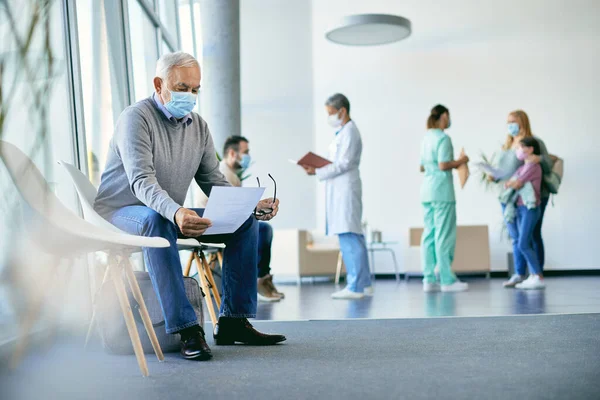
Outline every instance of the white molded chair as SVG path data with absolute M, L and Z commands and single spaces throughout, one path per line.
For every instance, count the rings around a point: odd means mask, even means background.
M 139 305 L 139 311 L 159 362 L 163 361 L 164 357 L 156 336 L 138 284 L 130 264 L 123 261 L 130 253 L 144 247 L 164 248 L 170 245 L 166 239 L 157 237 L 142 237 L 128 234 L 91 223 L 81 218 L 64 206 L 52 191 L 41 173 L 29 157 L 12 144 L 0 140 L 0 157 L 4 162 L 10 175 L 26 206 L 24 214 L 28 221 L 24 226 L 30 239 L 46 252 L 58 260 L 63 259 L 73 260 L 80 256 L 99 251 L 108 252 L 109 261 L 104 280 L 109 278 L 114 282 L 117 294 L 140 370 L 145 377 L 149 375 L 148 368 L 139 335 L 123 280 L 123 272 Z M 18 362 L 24 350 L 27 337 L 38 317 L 44 299 L 42 294 L 35 303 L 27 309 L 24 320 L 21 324 L 21 335 L 13 359 L 13 363 Z
M 214 327 L 217 321 L 215 310 L 220 308 L 221 302 L 218 288 L 217 288 L 209 265 L 214 261 L 207 262 L 204 251 L 208 249 L 217 250 L 216 254 L 222 267 L 222 256 L 219 250 L 225 249 L 225 244 L 218 244 L 204 243 L 192 238 L 187 239 L 177 239 L 178 251 L 187 250 L 191 251 L 190 257 L 184 271 L 184 276 L 189 276 L 193 262 L 195 261 L 201 286 L 205 294 L 205 299 L 208 311 Z M 95 225 L 121 233 L 126 233 L 107 221 L 94 210 L 93 205 L 97 192 L 95 187 L 81 171 L 71 164 L 64 161 L 58 161 L 65 168 L 72 180 L 77 192 L 83 211 L 86 220 Z M 92 328 L 91 323 L 88 333 L 88 341 Z M 216 305 L 213 305 L 213 298 Z

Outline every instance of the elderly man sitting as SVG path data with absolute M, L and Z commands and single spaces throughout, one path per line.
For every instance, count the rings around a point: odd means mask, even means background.
M 168 333 L 181 335 L 181 354 L 186 359 L 209 360 L 212 355 L 194 311 L 185 294 L 181 265 L 176 243 L 178 237 L 200 237 L 211 225 L 211 221 L 202 218 L 204 209 L 187 209 L 182 206 L 193 178 L 208 196 L 213 186 L 230 186 L 220 171 L 212 139 L 207 124 L 200 116 L 193 112 L 201 80 L 201 72 L 197 60 L 189 54 L 178 52 L 164 55 L 158 60 L 154 82 L 155 94 L 125 109 L 119 118 L 110 144 L 106 167 L 95 203 L 95 209 L 112 224 L 132 234 L 165 237 L 172 245 L 167 249 L 144 249 L 144 260 L 162 308 Z M 214 332 L 215 344 L 220 345 L 239 343 L 257 345 L 273 345 L 287 339 L 281 335 L 266 335 L 255 330 L 246 318 L 255 318 L 257 299 L 257 263 L 258 223 L 253 215 L 234 234 L 201 237 L 203 242 L 226 242 L 223 270 L 223 295 L 219 320 Z M 266 221 L 272 219 L 278 212 L 278 202 L 268 198 L 257 205 L 257 210 L 274 210 L 269 214 L 257 218 Z

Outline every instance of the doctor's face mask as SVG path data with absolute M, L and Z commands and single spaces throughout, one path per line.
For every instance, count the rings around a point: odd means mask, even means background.
M 343 108 L 339 110 L 336 109 L 331 106 L 326 106 L 326 110 L 328 114 L 327 122 L 332 128 L 336 129 L 341 127 L 344 118 L 344 114 L 345 110 Z

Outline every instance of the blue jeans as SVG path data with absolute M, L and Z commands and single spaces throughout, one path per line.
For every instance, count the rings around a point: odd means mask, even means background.
M 273 230 L 270 224 L 265 222 L 259 221 L 258 248 L 258 277 L 260 278 L 264 277 L 270 273 L 271 249 L 273 237 Z
M 545 250 L 542 235 L 542 225 L 545 212 L 547 206 L 549 201 L 549 197 L 541 198 L 541 203 L 538 207 L 540 210 L 540 215 L 537 223 L 534 229 L 533 236 L 533 245 L 535 250 L 538 257 L 539 262 L 541 271 L 543 272 L 545 263 Z
M 164 315 L 167 333 L 175 333 L 185 328 L 198 324 L 196 315 L 187 298 L 184 287 L 181 263 L 176 243 L 177 238 L 183 236 L 176 225 L 148 207 L 142 206 L 129 206 L 120 209 L 107 216 L 107 220 L 119 228 L 131 234 L 166 238 L 172 245 L 167 248 L 143 248 L 144 260 Z M 225 243 L 222 288 L 223 293 L 220 316 L 255 318 L 257 303 L 257 264 L 258 222 L 254 217 L 250 217 L 235 233 L 228 235 L 212 235 L 200 237 L 203 242 L 218 243 Z M 193 209 L 198 215 L 203 216 L 204 209 Z
M 371 286 L 371 279 L 369 266 L 368 253 L 364 236 L 354 233 L 344 233 L 338 235 L 340 248 L 347 273 L 347 284 L 346 288 L 353 292 L 362 293 L 365 287 Z
M 507 223 L 509 234 L 512 240 L 514 261 L 515 269 L 515 273 L 522 276 L 526 274 L 527 265 L 531 274 L 541 274 L 542 272 L 537 254 L 534 248 L 533 232 L 540 216 L 540 211 L 539 207 L 532 209 L 528 209 L 524 206 L 518 206 L 515 218 L 512 223 Z

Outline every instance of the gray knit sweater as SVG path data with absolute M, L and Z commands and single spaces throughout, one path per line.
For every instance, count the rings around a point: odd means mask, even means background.
M 213 186 L 231 186 L 220 171 L 212 138 L 206 122 L 196 113 L 191 113 L 191 120 L 178 122 L 174 120 L 169 120 L 150 97 L 130 106 L 123 111 L 117 122 L 114 135 L 110 143 L 105 171 L 102 175 L 101 182 L 94 206 L 97 211 L 105 217 L 119 208 L 135 205 L 144 205 L 158 212 L 165 218 L 173 222 L 177 210 L 183 205 L 189 187 L 193 178 L 208 197 Z

